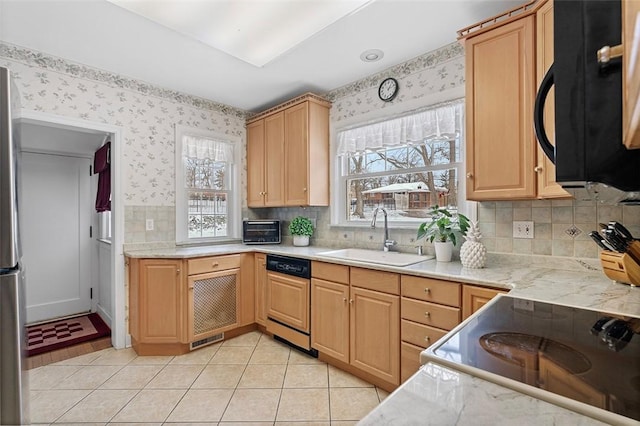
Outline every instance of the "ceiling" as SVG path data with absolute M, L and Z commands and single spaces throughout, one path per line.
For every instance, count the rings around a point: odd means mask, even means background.
M 193 37 L 171 29 L 105 0 L 0 0 L 0 40 L 141 80 L 163 87 L 202 97 L 245 110 L 256 112 L 308 91 L 322 94 L 448 44 L 456 40 L 456 30 L 521 4 L 524 0 L 372 0 L 353 12 L 342 17 L 300 42 L 294 41 L 290 48 L 262 66 L 256 66 L 206 44 Z M 381 49 L 385 55 L 380 61 L 365 63 L 359 57 L 366 49 Z M 198 3 L 221 4 L 242 2 L 250 4 L 259 0 L 190 0 L 194 5 Z M 143 3 L 167 4 L 180 0 L 139 0 Z M 300 0 L 261 0 L 265 1 L 300 3 Z M 337 0 L 303 0 L 311 4 Z

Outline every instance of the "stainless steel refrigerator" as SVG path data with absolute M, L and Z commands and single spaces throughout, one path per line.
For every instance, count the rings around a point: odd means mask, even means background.
M 18 174 L 19 138 L 15 115 L 19 103 L 16 90 L 12 90 L 9 70 L 0 66 L 0 424 L 20 424 L 27 423 L 26 388 L 26 376 L 24 370 L 25 337 L 24 328 L 25 312 L 24 269 L 22 263 L 18 222 Z

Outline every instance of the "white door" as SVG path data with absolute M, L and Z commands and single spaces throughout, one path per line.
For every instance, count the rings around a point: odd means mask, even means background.
M 22 152 L 21 172 L 20 223 L 26 279 L 27 322 L 30 323 L 87 311 L 91 308 L 90 292 L 91 284 L 91 242 L 90 231 L 92 208 L 90 189 L 90 159 L 58 155 Z

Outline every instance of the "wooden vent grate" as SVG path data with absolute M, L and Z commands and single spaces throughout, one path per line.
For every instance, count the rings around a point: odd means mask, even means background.
M 236 275 L 222 276 L 199 280 L 194 281 L 194 291 L 193 296 L 194 310 L 194 329 L 193 331 L 195 335 L 207 332 L 237 323 L 236 300 Z

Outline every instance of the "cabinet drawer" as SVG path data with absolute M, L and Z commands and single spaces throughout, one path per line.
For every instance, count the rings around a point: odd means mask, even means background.
M 374 270 L 360 268 L 354 267 L 350 267 L 350 282 L 352 286 L 398 295 L 400 294 L 400 278 L 399 274 Z
M 443 304 L 456 307 L 460 307 L 460 284 L 452 282 L 414 276 L 402 275 L 401 280 L 401 286 L 402 296 L 408 297 L 425 301 Z
M 401 340 L 425 348 L 429 346 L 436 341 L 445 335 L 448 331 L 424 325 L 403 319 L 401 322 Z
M 312 277 L 345 284 L 349 284 L 349 267 L 344 265 L 340 265 L 323 262 L 312 261 L 311 271 L 312 273 Z
M 188 275 L 191 275 L 212 272 L 240 267 L 240 263 L 241 255 L 238 254 L 234 255 L 230 255 L 189 259 L 188 262 Z
M 456 326 L 460 321 L 460 309 L 409 299 L 403 297 L 401 301 L 401 308 L 402 318 L 423 324 L 447 330 L 449 330 Z
M 423 348 L 410 344 L 401 341 L 401 382 L 405 381 L 418 371 L 420 364 L 420 353 L 422 352 Z

